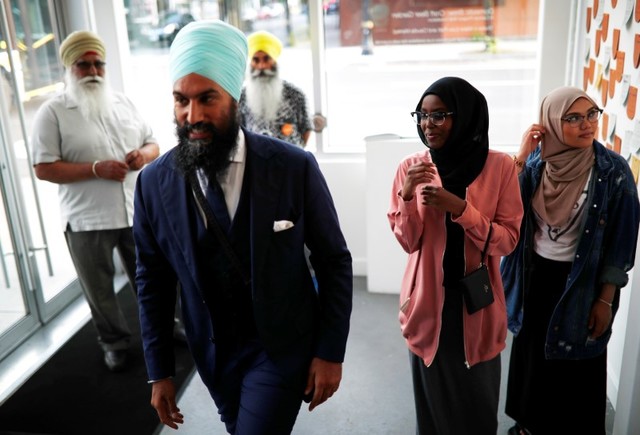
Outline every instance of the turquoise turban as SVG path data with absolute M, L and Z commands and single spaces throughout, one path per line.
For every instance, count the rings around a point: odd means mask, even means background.
M 214 81 L 238 101 L 241 93 L 246 68 L 248 48 L 247 40 L 244 34 L 238 29 L 220 20 L 202 20 L 190 23 L 179 31 L 171 45 L 169 59 L 170 76 L 172 83 L 189 74 L 195 73 Z

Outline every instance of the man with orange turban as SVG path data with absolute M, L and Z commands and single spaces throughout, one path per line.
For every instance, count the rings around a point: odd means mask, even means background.
M 302 91 L 291 83 L 280 78 L 277 62 L 282 50 L 282 44 L 276 36 L 266 31 L 258 31 L 248 36 L 248 55 L 250 62 L 250 67 L 245 86 L 239 99 L 239 108 L 242 124 L 248 129 L 258 133 L 276 137 L 301 147 L 305 146 L 309 138 L 312 128 L 308 114 L 306 97 Z

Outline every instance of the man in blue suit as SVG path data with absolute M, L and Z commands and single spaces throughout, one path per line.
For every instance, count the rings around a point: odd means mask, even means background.
M 137 288 L 143 344 L 149 378 L 152 385 L 152 402 L 162 423 L 176 429 L 184 420 L 176 404 L 172 334 L 173 312 L 178 281 L 188 343 L 200 375 L 215 402 L 229 434 L 290 434 L 303 400 L 308 401 L 310 411 L 333 395 L 340 383 L 352 305 L 352 259 L 343 237 L 329 189 L 313 155 L 282 141 L 249 132 L 238 125 L 237 104 L 246 67 L 247 40 L 240 30 L 216 20 L 193 22 L 180 31 L 169 50 L 178 145 L 142 171 L 136 184 L 134 230 L 137 252 Z M 309 249 L 318 284 L 315 289 L 305 258 L 305 244 Z

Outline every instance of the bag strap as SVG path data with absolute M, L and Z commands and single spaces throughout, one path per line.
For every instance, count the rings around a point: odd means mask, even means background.
M 187 178 L 197 200 L 205 215 L 207 223 L 207 229 L 211 231 L 215 234 L 219 241 L 228 258 L 240 274 L 245 285 L 249 285 L 251 283 L 251 279 L 245 271 L 227 237 L 222 230 L 208 202 L 205 197 L 198 179 L 195 172 L 190 172 Z
M 481 256 L 481 267 L 485 262 L 485 258 L 489 243 L 492 233 L 492 222 L 490 222 L 489 230 L 488 233 L 487 237 Z

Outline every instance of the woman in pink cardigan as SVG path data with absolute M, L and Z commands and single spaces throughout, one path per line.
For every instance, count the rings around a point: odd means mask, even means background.
M 395 237 L 409 256 L 401 287 L 399 320 L 410 354 L 418 434 L 496 434 L 501 370 L 500 353 L 505 347 L 507 325 L 504 292 L 499 269 L 500 258 L 514 249 L 518 240 L 523 211 L 515 163 L 509 156 L 489 149 L 487 103 L 482 93 L 460 77 L 446 77 L 434 82 L 422 95 L 413 115 L 420 138 L 428 149 L 406 157 L 399 165 L 393 184 L 388 218 Z M 479 266 L 491 225 L 492 230 L 486 257 L 494 298 L 493 303 L 470 315 L 466 309 L 459 280 Z

